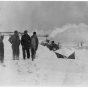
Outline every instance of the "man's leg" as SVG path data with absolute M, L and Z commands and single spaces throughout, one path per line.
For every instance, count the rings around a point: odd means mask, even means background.
M 36 51 L 35 49 L 34 52 L 34 58 L 35 60 Z
M 31 57 L 33 60 L 33 49 L 31 47 Z
M 19 46 L 17 46 L 16 49 L 16 59 L 19 60 Z
M 4 47 L 1 47 L 0 50 L 0 57 L 1 63 L 4 63 Z
M 4 63 L 4 47 L 2 50 L 2 58 L 1 62 Z
M 27 55 L 28 60 L 30 57 L 30 53 L 29 48 L 26 49 Z
M 2 64 L 2 66 L 6 66 L 2 63 L 4 63 L 4 56 L 2 55 L 0 55 L 0 64 Z
M 25 53 L 25 49 L 26 48 L 22 47 L 23 55 L 24 60 L 26 57 Z
M 12 46 L 12 50 L 13 56 L 13 60 L 15 60 L 15 50 L 14 46 Z
M 35 53 L 33 47 L 31 50 L 31 57 L 33 61 L 35 57 Z

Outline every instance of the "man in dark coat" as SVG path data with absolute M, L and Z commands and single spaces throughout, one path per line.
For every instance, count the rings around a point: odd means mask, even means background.
M 38 48 L 38 37 L 36 36 L 36 32 L 33 32 L 33 35 L 31 37 L 31 54 L 32 62 L 35 58 L 36 52 Z
M 19 59 L 19 50 L 20 40 L 17 29 L 15 32 L 14 30 L 14 35 L 12 35 L 9 39 L 9 41 L 12 45 L 13 56 L 13 60 L 17 59 L 18 61 Z
M 3 36 L 0 36 L 0 62 L 3 63 L 4 63 L 4 45 L 3 40 Z
M 23 58 L 26 59 L 26 54 L 27 52 L 27 57 L 29 60 L 30 56 L 30 50 L 29 50 L 31 45 L 29 44 L 31 44 L 31 40 L 29 34 L 28 36 L 28 31 L 26 30 L 25 29 L 24 34 L 21 38 L 21 42 L 23 54 Z

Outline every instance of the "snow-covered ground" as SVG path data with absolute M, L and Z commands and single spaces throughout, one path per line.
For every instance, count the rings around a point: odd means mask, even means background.
M 32 86 L 36 87 L 37 86 L 45 87 L 43 86 L 51 87 L 56 86 L 54 87 L 62 86 L 60 87 L 66 86 L 64 87 L 68 86 L 72 87 L 77 86 L 81 87 L 82 86 L 88 86 L 88 49 L 86 48 L 81 49 L 76 47 L 70 47 L 71 50 L 75 51 L 75 59 L 63 59 L 57 58 L 57 57 L 53 51 L 49 51 L 49 49 L 41 45 L 39 45 L 39 48 L 37 52 L 36 58 L 33 62 L 30 57 L 30 59 L 23 60 L 22 55 L 22 50 L 20 45 L 20 59 L 18 60 L 12 60 L 12 54 L 11 45 L 8 41 L 8 37 L 6 38 L 4 38 L 5 54 L 4 62 L 5 62 L 6 67 L 2 67 L 4 66 L 0 65 L 0 86 Z

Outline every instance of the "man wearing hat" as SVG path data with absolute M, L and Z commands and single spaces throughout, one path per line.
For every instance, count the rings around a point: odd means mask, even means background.
M 22 49 L 23 53 L 23 58 L 26 59 L 26 53 L 27 55 L 28 60 L 30 57 L 30 50 L 29 50 L 31 45 L 29 44 L 31 44 L 31 40 L 29 34 L 28 36 L 28 31 L 26 29 L 24 32 L 24 35 L 22 35 L 21 40 Z
M 2 66 L 6 66 L 3 64 L 4 62 L 4 41 L 3 43 L 4 36 L 0 36 L 0 62 L 1 64 L 2 62 Z
M 38 38 L 35 31 L 34 33 L 33 31 L 33 35 L 31 37 L 31 52 L 32 62 L 35 58 L 36 52 L 38 48 Z
M 18 31 L 16 29 L 14 32 L 14 36 L 13 34 L 9 39 L 9 41 L 12 45 L 13 56 L 13 60 L 16 60 L 14 59 L 19 60 L 19 51 L 20 39 L 18 33 Z

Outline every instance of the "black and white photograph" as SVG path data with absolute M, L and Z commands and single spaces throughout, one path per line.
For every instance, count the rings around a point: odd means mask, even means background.
M 0 87 L 88 87 L 88 1 L 0 1 Z

